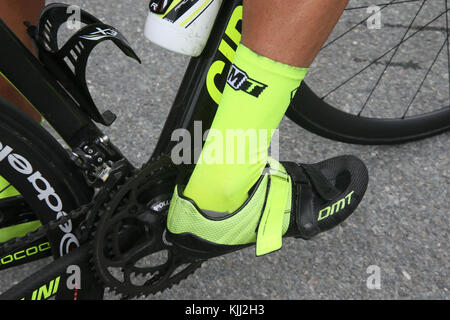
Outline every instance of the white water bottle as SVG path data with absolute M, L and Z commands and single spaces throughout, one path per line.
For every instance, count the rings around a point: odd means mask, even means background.
M 182 54 L 195 57 L 201 54 L 206 44 L 223 0 L 154 0 L 150 2 L 150 12 L 147 18 L 145 29 L 145 36 L 154 43 L 169 50 Z

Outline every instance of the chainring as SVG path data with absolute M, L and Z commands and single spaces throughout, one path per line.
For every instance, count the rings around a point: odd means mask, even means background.
M 178 171 L 169 158 L 164 158 L 147 164 L 121 186 L 110 202 L 106 203 L 95 231 L 91 251 L 91 258 L 94 270 L 102 284 L 127 298 L 145 296 L 159 292 L 171 287 L 187 277 L 200 267 L 203 261 L 189 256 L 166 240 L 166 224 L 168 209 L 175 185 Z

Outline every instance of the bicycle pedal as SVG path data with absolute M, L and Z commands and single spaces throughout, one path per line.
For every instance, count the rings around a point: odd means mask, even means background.
M 81 108 L 89 115 L 91 119 L 98 123 L 109 126 L 115 121 L 116 115 L 108 110 L 102 113 L 100 113 L 91 96 L 86 80 L 86 69 L 89 56 L 95 47 L 102 42 L 108 40 L 112 41 L 125 55 L 141 63 L 141 61 L 129 44 L 125 37 L 115 28 L 109 25 L 105 24 L 100 20 L 86 11 L 80 9 L 80 22 L 86 25 L 80 29 L 60 47 L 58 45 L 58 32 L 63 24 L 69 21 L 73 13 L 69 5 L 57 3 L 46 6 L 42 12 L 33 38 L 38 48 L 39 58 L 42 62 L 79 104 Z

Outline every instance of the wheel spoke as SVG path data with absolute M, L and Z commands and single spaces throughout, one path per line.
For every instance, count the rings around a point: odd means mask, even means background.
M 367 6 L 352 7 L 346 8 L 345 11 L 356 10 L 362 9 L 366 9 L 372 6 L 377 6 L 379 7 L 389 5 L 394 5 L 398 4 L 411 3 L 420 1 L 422 0 L 403 0 L 405 1 L 401 1 L 395 2 L 391 1 L 390 3 L 377 4 L 365 5 Z
M 449 38 L 447 37 L 440 49 L 438 51 L 430 66 L 422 80 L 419 86 L 410 102 L 407 107 L 402 117 L 402 119 L 404 119 L 410 108 L 410 107 L 414 101 L 421 89 L 425 81 L 432 69 L 437 60 L 445 45 L 449 46 L 448 45 Z
M 400 47 L 401 46 L 397 46 L 390 58 L 388 62 L 381 73 L 363 105 L 360 110 L 358 114 L 358 116 L 360 116 L 366 107 L 372 96 L 382 79 L 386 71 L 390 65 L 398 51 Z M 427 0 L 423 0 L 422 4 L 421 5 L 417 11 L 409 26 L 403 35 L 400 41 L 400 43 L 404 43 L 403 42 L 415 21 L 416 21 L 417 17 L 423 8 Z
M 447 61 L 448 73 L 449 91 L 449 100 L 450 98 L 450 57 L 449 38 L 449 28 L 448 5 L 448 0 L 443 0 L 445 1 L 446 19 L 446 31 L 447 39 L 446 37 L 447 49 Z
M 337 26 L 320 53 L 303 87 L 290 106 L 287 116 L 297 124 L 313 132 L 329 139 L 350 143 L 381 145 L 414 141 L 450 130 L 450 0 L 388 0 L 358 1 L 351 1 Z M 365 26 L 366 21 L 382 22 L 378 18 L 383 18 L 383 30 L 372 31 L 369 24 Z M 383 17 L 371 16 L 367 19 L 369 9 L 372 4 L 377 6 L 376 11 L 382 10 Z
M 321 97 L 321 99 L 324 99 L 332 93 L 341 88 L 360 74 L 369 68 L 380 60 L 398 47 L 402 45 L 404 43 L 409 40 L 421 31 L 437 20 L 449 11 L 447 10 L 446 10 L 435 17 L 413 33 L 391 48 L 379 56 L 359 71 L 348 78 L 343 82 L 339 85 Z
M 328 47 L 328 46 L 332 44 L 343 37 L 347 34 L 355 29 L 359 26 L 366 22 L 370 17 L 370 14 L 369 16 L 354 25 L 349 29 L 345 32 L 334 39 L 325 44 L 321 49 L 321 51 Z M 396 1 L 394 0 L 392 0 L 392 1 L 385 5 L 380 9 L 380 12 L 384 9 L 391 4 L 392 4 Z

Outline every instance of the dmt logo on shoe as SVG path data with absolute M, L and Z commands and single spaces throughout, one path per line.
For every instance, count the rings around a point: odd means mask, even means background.
M 354 191 L 352 191 L 344 197 L 333 204 L 323 209 L 319 212 L 318 221 L 322 220 L 326 218 L 343 209 L 344 209 L 345 206 L 350 204 L 352 195 L 353 195 Z M 347 204 L 346 202 L 345 200 L 347 200 Z

